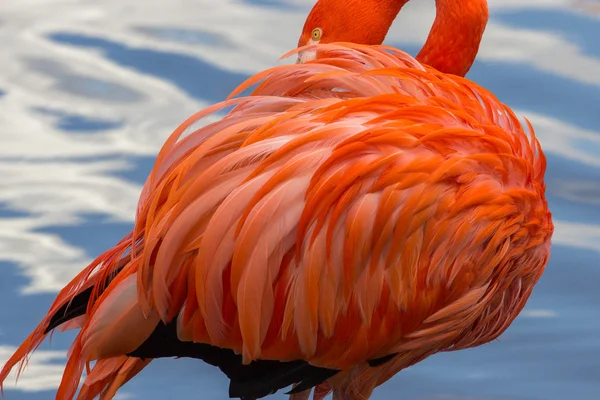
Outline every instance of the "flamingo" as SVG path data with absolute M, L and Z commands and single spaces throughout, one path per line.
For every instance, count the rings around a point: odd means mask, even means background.
M 157 357 L 193 357 L 218 367 L 230 380 L 229 397 L 250 400 L 261 398 L 291 385 L 290 400 L 322 399 L 332 391 L 335 400 L 363 400 L 398 372 L 439 352 L 475 347 L 499 337 L 522 310 L 549 259 L 553 226 L 545 195 L 545 156 L 529 122 L 525 128 L 512 111 L 485 89 L 457 75 L 465 73 L 473 59 L 442 62 L 424 52 L 427 67 L 402 51 L 376 44 L 386 33 L 363 43 L 310 43 L 289 53 L 312 62 L 272 67 L 243 82 L 226 100 L 196 113 L 179 126 L 165 142 L 141 193 L 134 228 L 119 243 L 98 257 L 60 291 L 47 314 L 0 371 L 0 383 L 18 363 L 19 375 L 30 355 L 53 329 L 80 329 L 71 348 L 56 400 L 112 399 L 118 389 Z M 194 125 L 203 117 L 232 106 L 223 119 L 195 129 Z M 404 2 L 378 1 L 389 13 L 385 24 L 390 24 Z M 327 10 L 334 0 L 322 0 L 315 6 Z M 235 97 L 256 84 L 250 96 Z M 339 34 L 334 40 L 362 40 Z M 84 368 L 89 373 L 78 391 Z
M 475 60 L 488 19 L 488 11 L 487 0 L 436 0 L 436 17 L 426 41 L 415 59 L 421 63 L 432 67 L 441 72 L 465 77 Z M 309 14 L 298 42 L 299 47 L 320 43 L 347 42 L 371 45 L 381 45 L 398 13 L 409 0 L 319 0 Z M 298 55 L 298 62 L 307 62 L 318 56 L 314 50 L 305 50 Z

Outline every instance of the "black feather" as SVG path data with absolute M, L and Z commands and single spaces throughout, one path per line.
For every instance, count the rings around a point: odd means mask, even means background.
M 303 360 L 284 362 L 272 360 L 256 360 L 247 365 L 242 364 L 242 357 L 231 350 L 217 347 L 207 344 L 180 341 L 177 336 L 176 327 L 176 321 L 166 324 L 160 323 L 149 337 L 142 345 L 127 356 L 142 358 L 186 357 L 199 359 L 211 365 L 218 367 L 230 380 L 229 397 L 244 400 L 255 400 L 270 395 L 293 384 L 299 384 L 289 393 L 296 393 L 312 388 L 338 373 L 338 370 L 316 367 Z M 79 293 L 69 302 L 60 307 L 58 311 L 52 316 L 45 333 L 72 319 L 85 314 L 93 286 Z M 104 286 L 108 286 L 112 276 Z
M 393 353 L 376 359 L 370 360 L 369 359 L 368 363 L 370 367 L 376 367 L 381 365 L 393 359 L 398 353 Z
M 230 380 L 229 394 L 230 398 L 239 398 L 245 400 L 253 400 L 267 396 L 295 383 L 299 384 L 293 392 L 309 389 L 319 384 L 340 371 L 313 366 L 302 360 L 283 362 L 272 360 L 257 360 L 246 365 L 242 364 L 242 357 L 229 349 L 225 349 L 202 343 L 184 342 L 178 340 L 175 321 L 165 324 L 160 323 L 148 339 L 136 350 L 128 354 L 128 356 L 143 358 L 183 357 L 197 358 L 220 369 Z
M 71 301 L 62 305 L 57 312 L 53 315 L 47 328 L 45 329 L 44 334 L 46 334 L 62 324 L 77 317 L 85 314 L 88 302 L 92 292 L 93 288 L 92 286 L 76 295 Z
M 311 369 L 310 374 L 306 374 L 301 381 L 298 382 L 297 386 L 290 391 L 285 394 L 293 394 L 302 392 L 318 385 L 337 374 L 337 373 L 341 371 L 337 370 L 310 366 Z

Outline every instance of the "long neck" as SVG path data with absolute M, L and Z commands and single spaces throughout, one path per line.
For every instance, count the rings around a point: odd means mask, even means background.
M 436 18 L 425 44 L 417 56 L 417 60 L 433 67 L 441 72 L 463 76 L 469 71 L 476 57 L 488 18 L 487 0 L 436 0 Z

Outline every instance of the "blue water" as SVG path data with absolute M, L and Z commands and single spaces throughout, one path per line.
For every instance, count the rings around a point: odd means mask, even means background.
M 176 125 L 199 108 L 221 100 L 253 72 L 277 63 L 277 58 L 294 46 L 312 0 L 223 0 L 222 7 L 212 0 L 178 3 L 158 2 L 151 9 L 131 0 L 120 10 L 108 2 L 93 5 L 57 0 L 39 12 L 30 11 L 25 3 L 8 0 L 13 14 L 0 10 L 0 38 L 7 45 L 0 71 L 0 203 L 0 363 L 21 341 L 47 310 L 61 284 L 131 229 L 138 195 L 161 144 Z M 373 399 L 430 400 L 589 400 L 600 399 L 600 113 L 600 18 L 565 8 L 555 8 L 538 1 L 524 0 L 521 6 L 503 9 L 502 0 L 495 0 L 483 54 L 516 49 L 525 54 L 519 36 L 508 36 L 513 29 L 534 33 L 542 49 L 548 42 L 567 43 L 570 49 L 555 47 L 547 64 L 528 58 L 479 57 L 468 76 L 521 114 L 537 116 L 532 119 L 548 157 L 547 194 L 557 226 L 551 260 L 524 312 L 498 340 L 478 348 L 437 355 L 404 371 L 375 391 Z M 123 388 L 122 399 L 227 399 L 227 381 L 218 370 L 194 360 L 157 360 Z M 51 343 L 44 343 L 17 387 L 8 384 L 6 394 L 9 400 L 53 399 L 64 357 L 74 333 L 56 333 Z M 387 42 L 415 54 L 421 44 L 404 38 L 400 31 Z M 402 20 L 430 22 L 415 7 Z M 282 26 L 260 20 L 259 13 L 276 14 Z M 238 59 L 225 56 L 238 52 L 246 56 Z M 282 400 L 283 393 L 271 397 Z
M 595 56 L 600 56 L 600 47 L 596 38 L 600 37 L 600 26 L 595 19 L 585 15 L 579 15 L 566 13 L 559 10 L 545 10 L 516 12 L 509 12 L 494 16 L 495 19 L 504 23 L 509 26 L 533 29 L 545 32 L 554 32 L 565 36 L 572 43 L 582 47 L 587 54 Z
M 122 44 L 98 38 L 62 33 L 56 33 L 49 36 L 50 40 L 88 49 L 100 49 L 106 58 L 117 64 L 135 69 L 141 73 L 150 74 L 176 85 L 191 96 L 201 99 L 205 99 L 211 102 L 217 102 L 224 99 L 224 95 L 234 89 L 239 83 L 248 78 L 248 75 L 227 72 L 194 57 L 181 54 L 164 52 L 147 49 L 138 49 L 130 48 Z
M 55 60 L 39 58 L 30 58 L 25 60 L 28 68 L 41 74 L 51 77 L 57 81 L 54 86 L 56 90 L 92 99 L 98 99 L 123 103 L 128 103 L 138 101 L 143 97 L 135 90 L 126 88 L 120 85 L 105 80 L 97 79 L 81 74 L 74 73 L 69 66 Z
M 79 115 L 66 113 L 60 110 L 55 110 L 47 108 L 39 108 L 35 110 L 44 115 L 48 115 L 56 118 L 55 125 L 57 129 L 67 132 L 75 133 L 80 132 L 85 133 L 89 133 L 114 129 L 122 126 L 122 122 L 106 120 L 94 118 L 89 118 Z

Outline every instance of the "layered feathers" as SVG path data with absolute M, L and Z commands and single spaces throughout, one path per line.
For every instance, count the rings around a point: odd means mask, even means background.
M 545 158 L 530 126 L 526 130 L 511 111 L 486 90 L 463 78 L 445 75 L 419 63 L 401 51 L 381 46 L 335 44 L 318 46 L 322 58 L 307 64 L 282 65 L 259 73 L 240 86 L 232 97 L 258 83 L 250 96 L 229 99 L 189 117 L 167 140 L 142 191 L 133 232 L 80 273 L 58 296 L 47 316 L 0 371 L 0 383 L 13 367 L 40 344 L 57 312 L 84 290 L 92 291 L 85 312 L 75 325 L 82 328 L 73 345 L 57 398 L 72 400 L 85 364 L 98 359 L 78 397 L 83 400 L 103 392 L 106 399 L 150 361 L 126 356 L 144 343 L 159 324 L 176 322 L 178 339 L 209 344 L 241 354 L 244 365 L 258 359 L 288 362 L 303 360 L 314 366 L 340 372 L 314 390 L 320 399 L 331 389 L 351 400 L 370 396 L 371 391 L 400 370 L 437 352 L 485 344 L 502 333 L 521 310 L 548 261 L 553 226 L 545 197 Z M 192 126 L 204 116 L 234 106 L 221 120 L 196 129 Z M 380 366 L 367 361 L 384 357 Z

